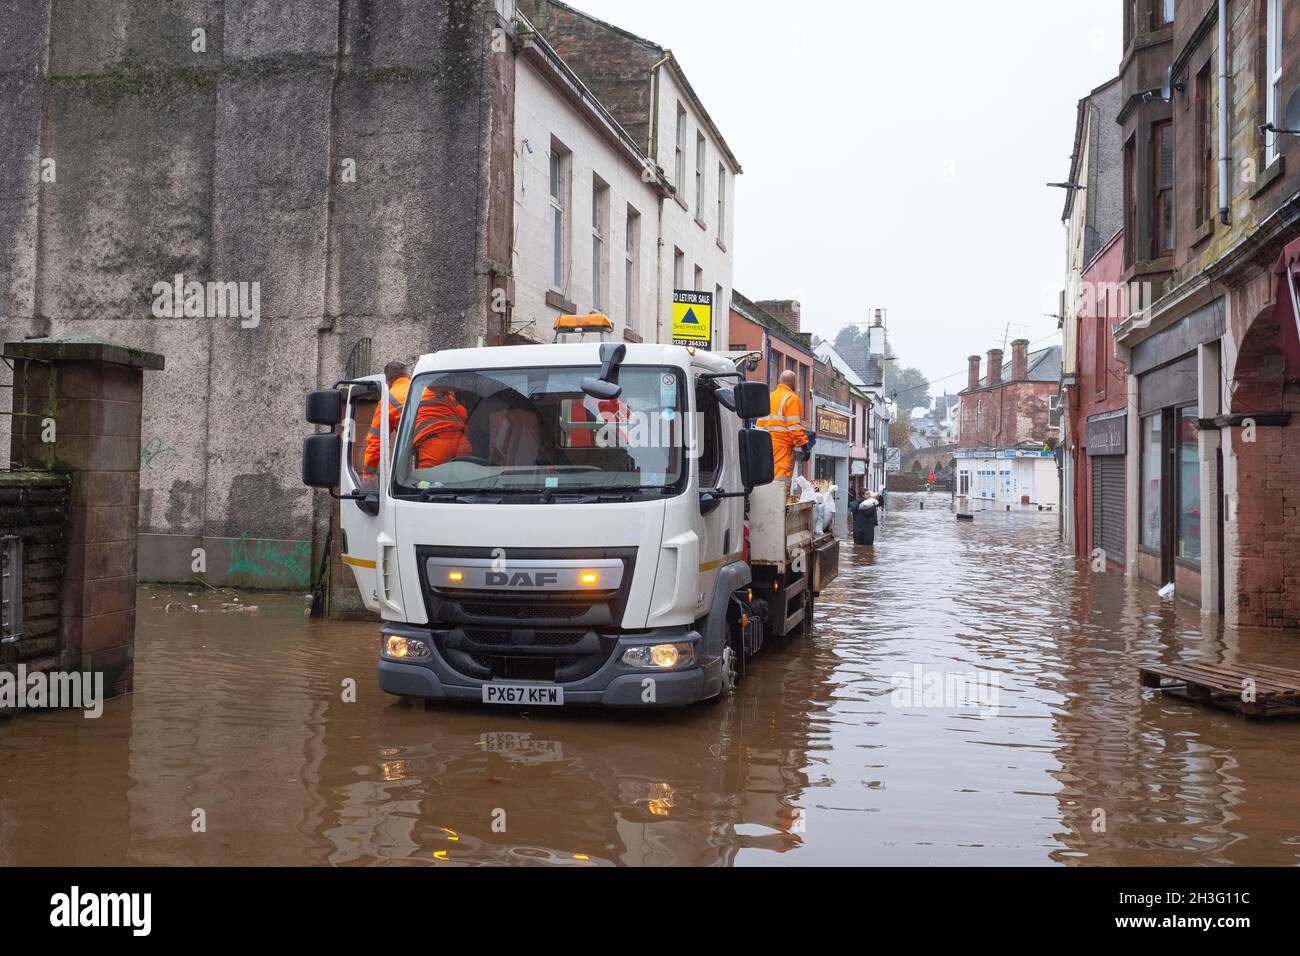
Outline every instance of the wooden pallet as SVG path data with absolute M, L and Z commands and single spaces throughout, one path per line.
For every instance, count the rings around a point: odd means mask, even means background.
M 1168 694 L 1199 703 L 1225 708 L 1253 717 L 1271 717 L 1300 715 L 1300 672 L 1261 664 L 1237 665 L 1203 662 L 1143 665 L 1139 667 L 1141 686 L 1158 689 Z M 1248 680 L 1254 683 L 1254 700 L 1244 700 L 1242 694 Z

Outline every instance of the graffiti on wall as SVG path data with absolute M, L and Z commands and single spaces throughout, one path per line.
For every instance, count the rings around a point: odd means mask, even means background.
M 229 563 L 225 570 L 225 578 L 229 583 L 232 577 L 239 577 L 249 586 L 271 588 L 278 587 L 307 588 L 310 584 L 310 568 L 311 548 L 309 542 L 290 542 L 250 537 L 244 533 L 229 542 Z
M 146 469 L 173 470 L 180 461 L 180 456 L 174 447 L 165 444 L 164 440 L 159 437 L 154 437 L 141 444 L 140 459 L 142 468 Z

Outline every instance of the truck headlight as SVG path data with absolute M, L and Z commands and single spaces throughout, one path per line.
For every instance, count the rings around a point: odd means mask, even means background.
M 429 645 L 423 640 L 390 634 L 385 636 L 383 647 L 384 656 L 399 660 L 417 660 L 428 659 L 431 655 Z
M 694 655 L 694 645 L 690 643 L 668 643 L 662 644 L 637 646 L 626 649 L 622 656 L 622 662 L 630 667 L 667 669 L 692 663 Z

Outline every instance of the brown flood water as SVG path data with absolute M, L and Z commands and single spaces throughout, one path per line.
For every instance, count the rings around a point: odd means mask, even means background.
M 1300 667 L 1300 634 L 1203 629 L 1197 609 L 1168 603 L 1116 574 L 1091 575 L 1062 550 L 1053 515 L 979 515 L 974 523 L 955 523 L 945 497 L 895 495 L 875 549 L 843 547 L 841 577 L 820 599 L 814 637 L 764 648 L 734 700 L 666 713 L 520 710 L 475 706 L 408 708 L 377 690 L 375 625 L 307 622 L 300 595 L 244 594 L 258 612 L 222 613 L 212 595 L 142 589 L 134 695 L 109 702 L 98 721 L 74 712 L 29 713 L 0 723 L 0 864 L 406 864 L 542 863 L 580 865 L 982 864 L 1295 864 L 1300 857 L 1300 720 L 1253 721 L 1139 690 L 1137 663 L 1206 657 Z M 997 673 L 998 698 L 898 707 L 891 674 Z M 201 605 L 202 613 L 162 610 L 174 599 Z M 356 679 L 356 703 L 341 700 L 346 678 Z M 196 807 L 206 814 L 206 833 L 191 832 Z

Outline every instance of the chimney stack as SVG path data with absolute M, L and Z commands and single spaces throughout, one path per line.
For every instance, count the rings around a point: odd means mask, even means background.
M 1012 341 L 1011 380 L 1016 381 L 1022 381 L 1028 379 L 1028 349 L 1029 341 L 1023 338 Z
M 974 390 L 978 387 L 980 375 L 980 365 L 981 359 L 979 355 L 973 355 L 968 357 L 968 390 Z
M 1002 382 L 1001 376 L 1003 357 L 1003 351 L 1000 349 L 990 349 L 987 354 L 988 367 L 987 374 L 987 386 L 992 387 L 999 386 Z
M 783 299 L 779 300 L 760 300 L 754 303 L 759 308 L 778 321 L 791 332 L 799 332 L 801 308 L 800 301 L 791 299 Z

